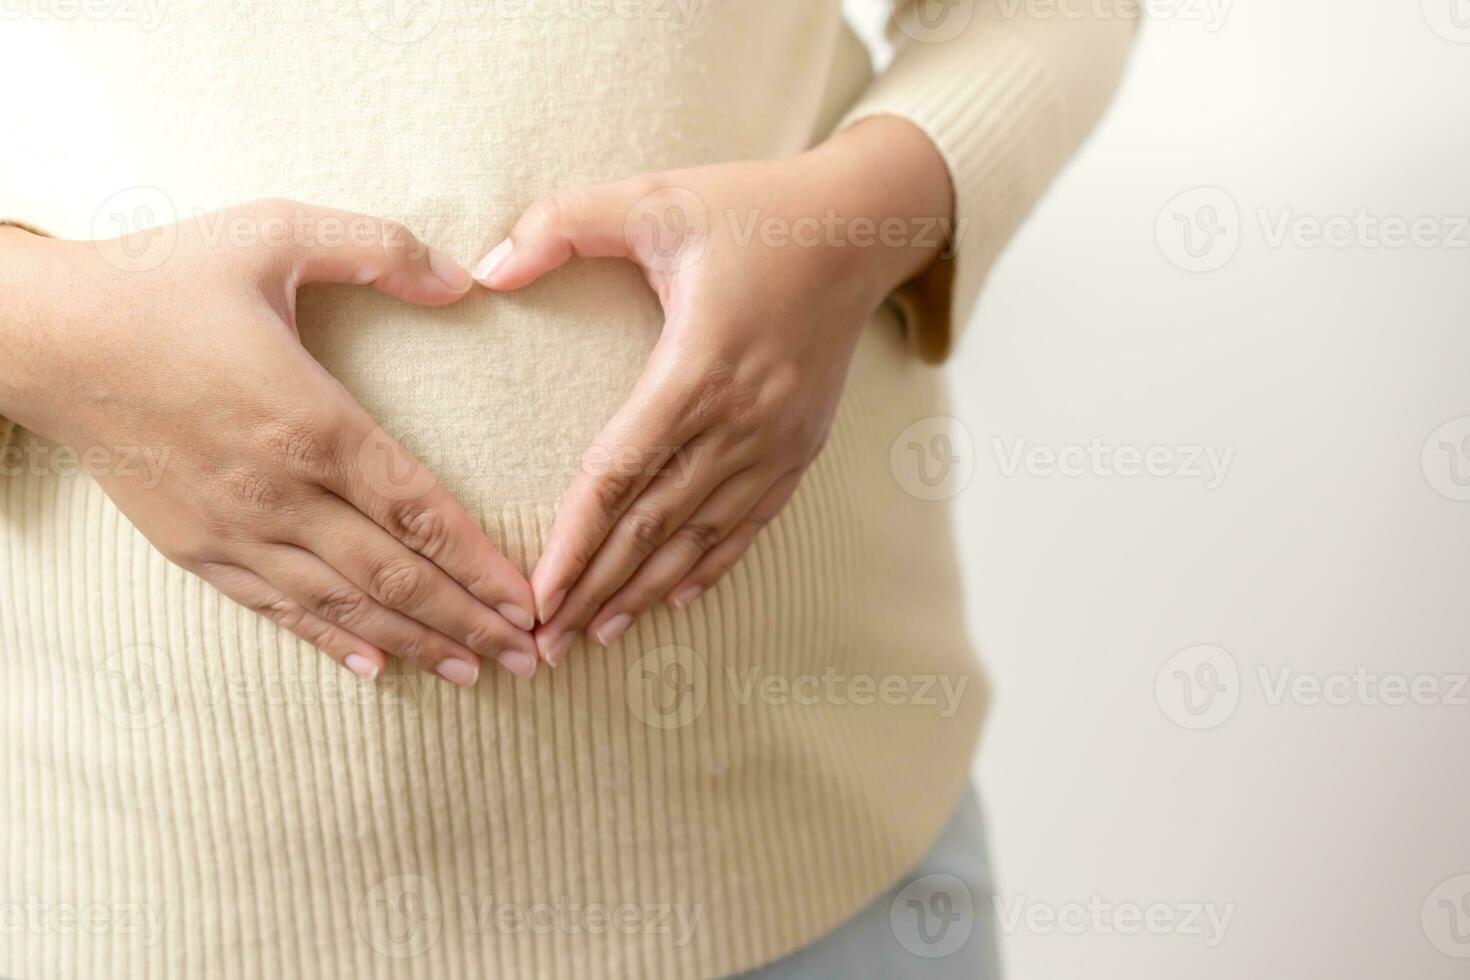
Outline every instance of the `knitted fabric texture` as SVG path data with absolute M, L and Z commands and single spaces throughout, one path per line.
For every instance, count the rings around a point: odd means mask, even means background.
M 931 844 L 965 787 L 987 697 L 965 630 L 948 504 L 930 491 L 922 425 L 948 413 L 938 370 L 1002 246 L 1100 113 L 1121 71 L 1135 22 L 1115 17 L 1059 18 L 998 0 L 948 5 L 950 23 L 903 3 L 892 32 L 898 56 L 877 79 L 834 0 L 512 4 L 175 0 L 122 18 L 23 16 L 0 30 L 8 150 L 0 156 L 0 213 L 67 240 L 112 237 L 114 214 L 180 222 L 257 197 L 287 198 L 397 219 L 467 265 L 496 244 L 528 203 L 561 189 L 684 165 L 795 154 L 850 121 L 885 112 L 911 119 L 933 138 L 952 171 L 962 228 L 957 254 L 885 305 L 863 332 L 829 443 L 790 504 L 728 577 L 683 611 L 655 608 L 607 651 L 582 645 L 527 683 L 488 668 L 473 691 L 395 669 L 375 685 L 358 682 L 310 647 L 168 562 L 54 445 L 24 430 L 10 437 L 0 496 L 0 900 L 29 910 L 23 928 L 0 932 L 0 975 L 16 977 L 694 977 L 742 972 L 816 940 L 903 876 Z M 426 463 L 520 569 L 533 568 L 580 454 L 627 395 L 661 330 L 660 308 L 635 269 L 617 262 L 578 262 L 523 291 L 420 310 L 350 286 L 304 289 L 298 310 L 304 344 L 376 418 Z M 168 447 L 116 447 L 138 466 L 166 465 Z

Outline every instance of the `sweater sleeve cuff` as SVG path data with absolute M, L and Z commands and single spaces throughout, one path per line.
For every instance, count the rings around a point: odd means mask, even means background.
M 927 41 L 915 7 L 906 7 L 889 31 L 899 49 L 893 62 L 846 113 L 838 130 L 875 115 L 894 115 L 912 122 L 930 137 L 948 166 L 954 189 L 955 213 L 947 252 L 917 278 L 899 289 L 893 298 L 905 316 L 912 342 L 925 361 L 943 361 L 977 303 L 985 278 L 1011 237 L 1100 115 L 1118 79 L 1137 22 L 1081 21 L 978 14 L 955 38 Z
M 1043 67 L 1022 41 L 1000 28 L 978 29 L 976 38 L 920 46 L 922 50 L 902 54 L 848 113 L 838 128 L 878 115 L 894 115 L 912 122 L 930 137 L 948 166 L 954 190 L 955 212 L 947 249 L 924 273 L 898 290 L 893 297 L 903 313 L 917 351 L 926 361 L 941 362 L 951 351 L 956 333 L 975 305 L 989 269 L 1066 151 L 1057 138 L 1058 99 Z
M 13 227 L 22 229 L 36 235 L 44 237 L 51 237 L 47 233 L 32 225 L 25 222 L 13 219 L 4 218 L 0 218 L 0 227 Z
M 9 444 L 16 431 L 17 425 L 0 414 L 0 451 L 4 450 Z M 45 232 L 27 223 L 12 219 L 0 218 L 0 227 L 15 227 L 40 236 L 47 237 Z M 3 476 L 3 471 L 0 471 L 0 476 Z

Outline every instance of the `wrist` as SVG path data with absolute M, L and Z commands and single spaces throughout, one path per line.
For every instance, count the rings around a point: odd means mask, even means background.
M 41 345 L 36 328 L 40 320 L 37 308 L 37 295 L 47 277 L 37 263 L 41 253 L 56 242 L 14 225 L 0 225 L 0 362 L 6 366 L 0 373 L 0 416 L 24 423 L 30 418 L 31 393 L 39 387 L 34 378 L 37 348 Z
M 954 226 L 954 193 L 947 165 L 931 139 L 914 124 L 897 116 L 885 115 L 861 120 L 809 151 L 803 158 L 822 175 L 828 201 L 845 218 L 851 230 L 849 256 L 853 273 L 866 279 L 881 297 L 922 273 L 951 246 L 949 237 Z

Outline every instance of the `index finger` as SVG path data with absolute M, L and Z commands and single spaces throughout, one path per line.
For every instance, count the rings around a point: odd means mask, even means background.
M 478 523 L 447 493 L 427 468 L 370 419 L 357 437 L 357 450 L 323 483 L 414 552 L 431 561 L 478 599 L 519 629 L 530 630 L 534 625 L 532 588 L 521 573 L 495 547 Z
M 632 396 L 602 431 L 582 459 L 580 470 L 565 494 L 542 555 L 533 572 L 531 582 L 538 618 L 544 624 L 553 617 L 570 589 L 601 548 L 612 528 L 681 446 L 700 432 L 693 413 L 684 410 L 683 398 L 645 376 Z

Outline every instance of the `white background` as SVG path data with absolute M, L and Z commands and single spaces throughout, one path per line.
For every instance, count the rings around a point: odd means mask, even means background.
M 972 633 L 995 680 L 996 700 L 977 765 L 1002 903 L 1060 907 L 1090 901 L 1233 906 L 1226 938 L 1210 949 L 1201 935 L 1132 935 L 1090 926 L 1075 935 L 1020 926 L 1002 938 L 1011 978 L 1466 978 L 1470 958 L 1470 897 L 1453 936 L 1447 905 L 1470 892 L 1470 878 L 1435 888 L 1470 869 L 1470 690 L 1453 691 L 1470 666 L 1470 506 L 1451 476 L 1470 477 L 1470 420 L 1424 447 L 1441 424 L 1470 415 L 1470 230 L 1458 229 L 1457 246 L 1379 247 L 1377 233 L 1350 230 L 1343 246 L 1271 241 L 1284 216 L 1297 229 L 1337 218 L 1432 219 L 1442 240 L 1470 210 L 1470 2 L 1444 0 L 1215 0 L 1203 23 L 1200 4 L 1155 2 L 1114 109 L 1003 258 L 952 367 L 957 416 L 974 443 L 975 475 L 959 497 Z M 1002 469 L 1018 442 L 1056 450 L 1098 438 L 1104 446 L 1212 447 L 1235 454 L 1217 489 L 1189 476 L 1046 475 L 1043 467 Z M 1191 717 L 1180 699 L 1196 664 L 1166 660 L 1201 643 L 1218 645 L 1238 671 L 1209 714 Z M 1351 675 L 1361 666 L 1371 678 L 1331 704 L 1275 691 L 1283 677 Z M 1181 234 L 1190 222 L 1202 247 L 1204 204 L 1224 231 L 1195 273 Z M 1421 674 L 1440 689 L 1428 705 L 1370 703 Z M 1202 185 L 1219 191 L 1171 200 Z M 1189 731 L 1171 717 L 1212 726 Z

